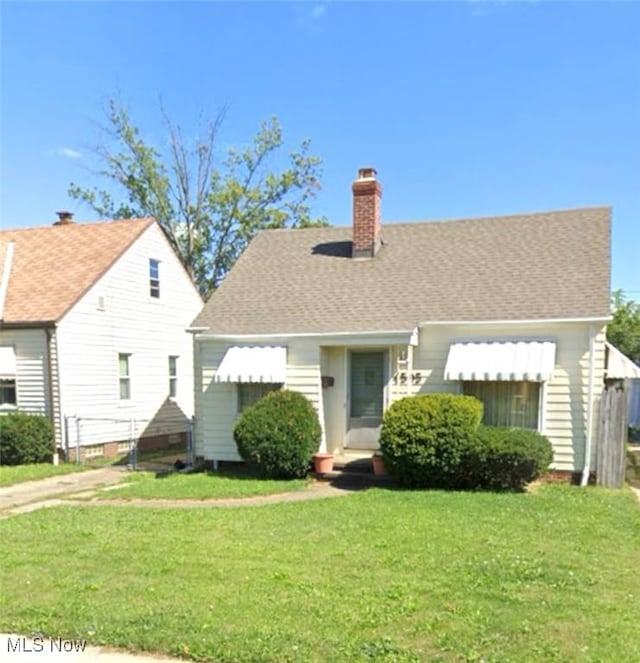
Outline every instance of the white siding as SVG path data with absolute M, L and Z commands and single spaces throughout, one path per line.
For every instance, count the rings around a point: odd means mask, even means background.
M 235 383 L 218 383 L 214 381 L 215 373 L 227 349 L 232 345 L 237 344 L 211 340 L 196 341 L 199 366 L 196 370 L 196 405 L 197 409 L 196 432 L 196 454 L 210 460 L 236 461 L 240 460 L 233 437 L 233 429 L 237 416 L 237 387 Z M 324 415 L 321 394 L 320 367 L 320 352 L 317 343 L 305 340 L 277 342 L 278 345 L 287 345 L 287 374 L 285 388 L 300 392 L 307 397 L 316 409 L 323 429 L 323 445 L 325 444 L 324 427 Z M 277 344 L 271 339 L 270 344 Z
M 137 434 L 154 435 L 185 429 L 186 421 L 193 415 L 193 373 L 192 340 L 186 330 L 203 305 L 200 298 L 160 229 L 155 224 L 146 230 L 109 270 L 79 301 L 58 325 L 58 346 L 61 408 L 63 415 L 80 417 L 85 420 L 82 427 L 82 444 L 97 444 L 128 438 L 130 418 L 137 420 Z M 127 403 L 119 400 L 118 353 L 130 353 L 131 401 Z M 152 298 L 149 293 L 149 258 L 160 260 L 160 298 Z M 178 356 L 178 391 L 175 399 L 169 399 L 168 355 Z
M 347 430 L 346 409 L 347 390 L 346 381 L 347 376 L 346 369 L 347 356 L 345 347 L 322 347 L 321 352 L 321 373 L 334 379 L 333 386 L 322 389 L 326 446 L 328 452 L 339 453 L 343 449 Z
M 14 346 L 16 355 L 16 364 L 17 408 L 29 413 L 50 415 L 47 345 L 47 337 L 44 329 L 22 329 L 10 330 L 2 329 L 0 333 L 0 346 Z
M 584 451 L 586 435 L 589 375 L 589 325 L 582 323 L 559 323 L 552 326 L 543 327 L 539 325 L 521 326 L 512 325 L 494 326 L 485 325 L 445 326 L 426 326 L 420 329 L 420 344 L 414 351 L 413 370 L 422 373 L 420 384 L 412 388 L 412 393 L 460 392 L 460 382 L 444 380 L 444 370 L 450 343 L 455 340 L 528 339 L 546 338 L 556 341 L 556 364 L 552 380 L 545 383 L 543 410 L 545 414 L 542 432 L 549 437 L 554 447 L 554 467 L 561 470 L 581 471 L 584 463 Z M 605 327 L 597 329 L 594 386 L 594 404 L 598 403 L 603 384 Z M 593 411 L 594 450 L 597 442 L 597 406 Z
M 215 372 L 229 346 L 221 342 L 196 343 L 199 347 L 200 370 L 196 374 L 196 384 L 199 391 L 196 397 L 197 408 L 196 421 L 196 454 L 210 460 L 236 461 L 240 460 L 233 437 L 233 427 L 237 417 L 237 392 L 235 383 L 214 383 Z
M 416 393 L 461 392 L 461 382 L 444 380 L 444 371 L 450 345 L 453 341 L 518 339 L 527 340 L 550 339 L 556 342 L 556 362 L 553 379 L 544 384 L 542 409 L 544 416 L 542 432 L 549 437 L 554 447 L 554 467 L 561 470 L 582 471 L 586 434 L 589 376 L 589 325 L 584 323 L 558 323 L 553 325 L 492 325 L 424 326 L 420 330 L 418 347 L 408 349 L 408 362 L 400 368 L 397 363 L 398 353 L 408 346 L 389 346 L 391 369 L 388 397 L 389 402 Z M 323 441 L 331 452 L 338 450 L 343 446 L 346 424 L 347 378 L 345 364 L 347 343 L 343 346 L 325 345 L 321 348 L 318 339 L 289 339 L 280 343 L 288 345 L 287 364 L 287 387 L 301 392 L 315 405 L 324 428 Z M 197 403 L 199 420 L 197 443 L 198 453 L 209 459 L 224 460 L 239 460 L 231 434 L 236 417 L 236 398 L 235 385 L 213 383 L 213 377 L 225 351 L 233 343 L 203 339 L 197 342 L 201 349 L 199 393 Z M 594 386 L 593 431 L 593 450 L 597 444 L 598 402 L 602 391 L 603 381 L 605 328 L 597 328 Z M 321 389 L 320 374 L 334 376 L 334 387 Z M 400 381 L 400 373 L 406 373 L 406 380 Z

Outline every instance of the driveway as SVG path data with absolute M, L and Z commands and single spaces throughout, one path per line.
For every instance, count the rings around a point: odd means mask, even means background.
M 0 488 L 0 512 L 10 509 L 27 505 L 31 503 L 41 502 L 57 496 L 94 490 L 104 486 L 119 483 L 123 475 L 127 471 L 125 467 L 118 467 L 110 466 L 103 468 L 91 470 L 24 482 Z

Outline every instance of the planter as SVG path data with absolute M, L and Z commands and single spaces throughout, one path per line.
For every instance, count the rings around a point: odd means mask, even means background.
M 333 471 L 333 463 L 334 459 L 333 454 L 329 453 L 318 453 L 313 455 L 315 473 L 320 474 L 324 474 L 329 473 Z
M 379 455 L 374 455 L 372 458 L 373 473 L 377 476 L 381 476 L 386 475 L 386 471 L 383 458 Z

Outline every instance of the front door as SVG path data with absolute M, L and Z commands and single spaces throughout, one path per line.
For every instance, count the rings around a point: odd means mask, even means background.
M 383 412 L 385 373 L 385 351 L 351 351 L 350 356 L 350 383 L 348 447 L 354 449 L 377 449 L 379 445 L 379 438 Z

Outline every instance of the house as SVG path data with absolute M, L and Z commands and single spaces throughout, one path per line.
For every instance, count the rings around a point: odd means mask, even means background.
M 196 454 L 214 462 L 239 460 L 231 431 L 239 412 L 266 392 L 284 387 L 302 392 L 316 407 L 322 426 L 322 450 L 344 455 L 377 449 L 382 415 L 391 402 L 409 395 L 434 392 L 470 393 L 484 401 L 485 423 L 528 427 L 543 432 L 553 442 L 555 469 L 568 472 L 590 472 L 597 434 L 597 406 L 603 382 L 605 327 L 610 317 L 610 210 L 604 207 L 460 220 L 381 224 L 382 189 L 374 169 L 361 169 L 353 185 L 353 227 L 340 227 L 263 231 L 256 237 L 195 320 Z
M 192 339 L 185 330 L 202 305 L 201 298 L 155 219 L 141 219 L 75 224 L 68 213 L 60 213 L 60 220 L 49 226 L 0 231 L 0 414 L 16 410 L 47 415 L 54 424 L 56 446 L 69 457 L 112 456 L 127 449 L 131 439 L 141 439 L 143 445 L 156 446 L 177 441 L 188 430 L 193 411 Z

